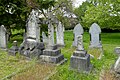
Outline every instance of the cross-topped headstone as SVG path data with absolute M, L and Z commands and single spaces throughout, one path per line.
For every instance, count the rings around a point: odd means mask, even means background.
M 3 24 L 2 26 L 1 24 L 0 29 L 0 48 L 7 48 L 7 36 L 6 29 Z
M 66 45 L 64 43 L 64 27 L 60 21 L 58 25 L 56 28 L 56 44 L 62 46 Z
M 40 42 L 40 28 L 38 24 L 39 22 L 39 20 L 36 14 L 36 12 L 33 8 L 29 16 L 27 26 L 27 38 L 32 38 L 36 40 L 38 42 Z
M 95 47 L 99 47 L 97 48 L 102 47 L 100 39 L 101 30 L 98 24 L 94 23 L 91 25 L 89 32 L 90 34 L 90 48 Z
M 81 27 L 80 23 L 76 25 L 73 31 L 74 35 L 74 40 L 72 46 L 78 47 L 77 46 L 77 36 L 79 35 L 83 35 L 84 31 L 82 25 Z

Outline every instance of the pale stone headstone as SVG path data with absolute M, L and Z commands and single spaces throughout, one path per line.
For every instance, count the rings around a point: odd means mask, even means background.
M 38 58 L 39 58 L 39 57 L 42 53 L 45 47 L 43 42 L 40 42 L 40 31 L 39 22 L 38 13 L 37 15 L 38 11 L 34 9 L 33 8 L 30 14 L 26 25 L 27 29 L 27 32 L 24 36 L 24 40 L 22 44 L 21 44 L 19 49 L 19 53 L 25 56 L 31 58 L 35 58 L 33 57 Z
M 44 43 L 48 43 L 48 38 L 45 33 L 46 32 L 42 32 L 42 39 Z
M 58 25 L 56 28 L 56 44 L 62 46 L 66 45 L 64 43 L 64 27 L 60 21 Z
M 99 47 L 97 48 L 102 47 L 100 39 L 101 30 L 98 24 L 94 23 L 91 25 L 89 32 L 90 34 L 90 40 L 91 38 L 90 42 L 90 46 L 88 46 L 92 48 L 93 47 Z
M 77 36 L 79 35 L 83 35 L 84 31 L 82 25 L 81 27 L 80 23 L 76 25 L 73 31 L 74 35 L 74 40 L 72 46 L 78 47 L 77 46 Z
M 36 12 L 33 8 L 29 16 L 27 24 L 27 32 L 26 37 L 29 38 L 33 38 L 38 42 L 40 42 L 40 28 L 38 24 L 39 22 L 39 20 L 36 14 Z
M 1 24 L 0 29 L 0 48 L 7 48 L 7 36 L 6 29 L 3 24 L 2 26 Z

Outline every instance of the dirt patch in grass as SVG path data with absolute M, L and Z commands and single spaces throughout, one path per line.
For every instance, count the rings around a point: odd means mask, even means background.
M 90 54 L 94 56 L 94 58 L 98 59 L 99 58 L 101 57 L 103 53 L 102 49 L 96 48 L 91 48 L 93 49 L 89 49 L 88 52 Z
M 109 70 L 105 70 L 103 71 L 102 71 L 100 75 L 100 79 L 98 80 L 120 80 L 120 79 L 119 79 L 116 77 L 114 72 Z
M 43 80 L 56 71 L 56 69 L 54 65 L 45 63 L 40 63 L 42 64 L 38 63 L 40 64 L 37 63 L 36 65 L 26 70 L 26 71 L 16 75 L 17 76 L 12 77 L 12 80 Z

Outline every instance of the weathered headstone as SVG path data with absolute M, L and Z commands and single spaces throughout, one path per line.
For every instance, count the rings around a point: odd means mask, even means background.
M 37 13 L 36 10 L 32 9 L 32 11 L 29 16 L 27 23 L 27 27 L 26 25 L 27 29 L 27 33 L 25 35 L 24 41 L 23 42 L 20 46 L 19 50 L 20 54 L 21 54 L 27 57 L 32 58 L 34 57 L 39 58 L 40 54 L 41 55 L 44 48 L 44 43 L 40 42 L 40 28 L 38 24 L 39 22 L 38 15 L 35 14 Z
M 90 63 L 90 55 L 88 54 L 87 53 L 84 49 L 83 44 L 83 40 L 82 35 L 78 35 L 77 38 L 77 47 L 76 52 L 75 50 L 72 56 L 71 55 L 70 64 L 70 69 L 77 70 L 79 72 L 89 72 L 90 71 L 92 67 Z
M 72 46 L 78 47 L 77 46 L 77 36 L 79 35 L 83 35 L 84 31 L 82 25 L 81 27 L 80 23 L 76 25 L 73 31 L 74 35 L 74 40 Z
M 17 52 L 18 52 L 19 48 L 17 44 L 17 41 L 13 41 L 13 46 L 9 49 L 8 54 L 11 55 L 16 56 Z
M 37 16 L 39 15 L 36 15 L 36 11 L 33 9 L 29 16 L 27 24 L 27 32 L 26 37 L 28 38 L 32 38 L 36 40 L 38 42 L 40 42 L 40 29 L 39 24 L 38 26 L 39 20 Z
M 94 23 L 91 25 L 89 32 L 90 34 L 90 46 L 88 47 L 93 48 L 101 48 L 102 46 L 101 42 L 101 38 L 100 33 L 101 35 L 101 30 L 98 24 Z
M 61 64 L 65 62 L 65 60 L 63 54 L 61 54 L 61 50 L 57 48 L 57 46 L 54 42 L 54 28 L 52 24 L 51 17 L 52 19 L 52 15 L 51 12 L 49 12 L 48 17 L 49 18 L 48 21 L 48 39 L 49 41 L 47 46 L 45 50 L 43 50 L 43 55 L 40 56 L 40 58 L 42 61 L 56 64 Z
M 59 46 L 65 46 L 64 41 L 64 27 L 60 21 L 58 25 L 56 28 L 56 44 Z
M 46 32 L 42 32 L 42 38 L 43 42 L 47 44 L 48 42 L 48 38 L 45 33 Z
M 7 32 L 5 27 L 3 26 L 5 25 L 1 25 L 0 28 L 0 48 L 6 49 L 7 47 L 7 39 L 8 41 L 7 37 L 7 33 L 5 32 Z

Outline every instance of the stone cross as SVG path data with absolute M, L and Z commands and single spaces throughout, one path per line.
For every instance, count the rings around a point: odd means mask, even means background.
M 6 29 L 3 24 L 2 26 L 1 24 L 0 29 L 0 48 L 7 48 L 7 36 Z
M 78 47 L 77 46 L 77 36 L 79 35 L 83 35 L 84 31 L 82 25 L 81 27 L 80 23 L 76 25 L 73 31 L 74 35 L 74 40 L 72 46 Z
M 65 46 L 63 45 L 65 45 L 64 42 L 64 27 L 60 21 L 58 25 L 56 28 L 56 41 L 57 45 Z
M 40 42 L 40 28 L 38 24 L 39 22 L 39 20 L 36 14 L 37 13 L 33 8 L 29 16 L 27 26 L 27 38 L 32 38 L 36 40 L 38 42 Z
M 44 43 L 48 43 L 48 38 L 45 33 L 46 32 L 42 32 L 42 39 Z
M 89 32 L 90 34 L 90 47 L 102 47 L 100 39 L 101 30 L 98 24 L 94 23 L 91 25 Z
M 77 38 L 77 50 L 84 51 L 83 40 L 83 35 L 78 35 Z

